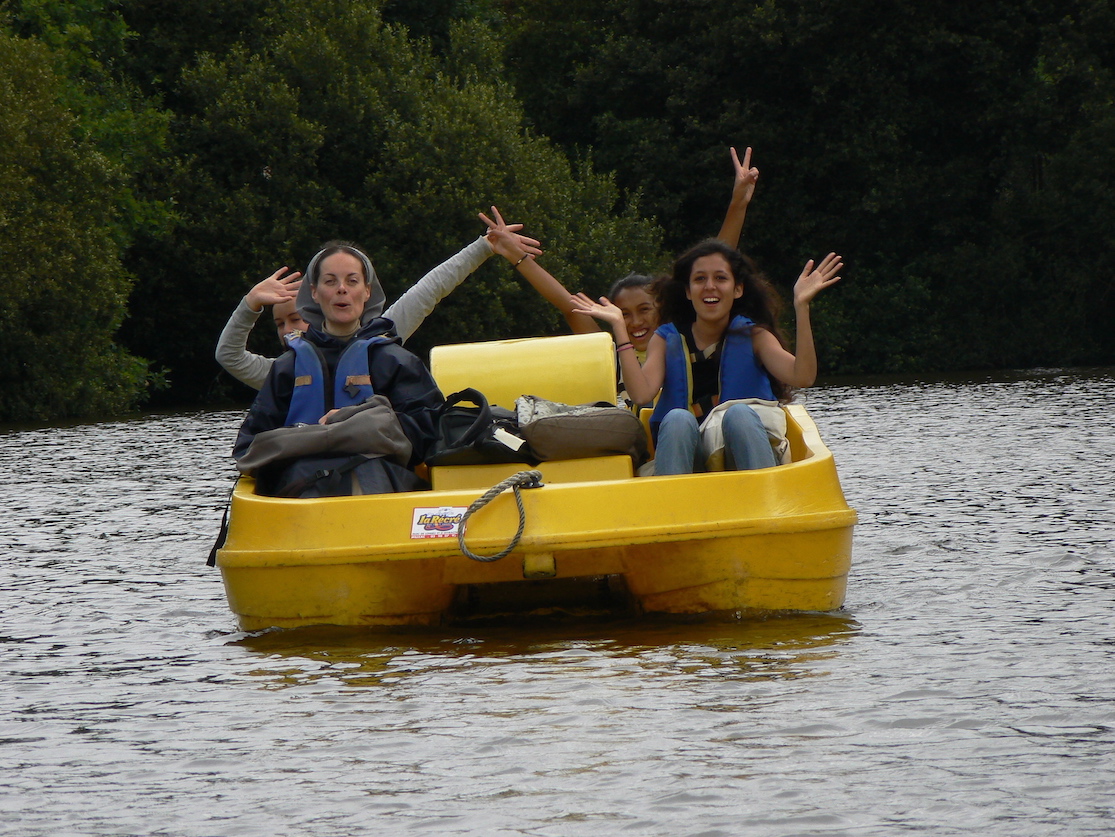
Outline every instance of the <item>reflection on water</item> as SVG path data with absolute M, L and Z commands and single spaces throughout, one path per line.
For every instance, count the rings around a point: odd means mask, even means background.
M 1115 809 L 1115 673 L 1111 627 L 1115 604 L 1115 447 L 1113 370 L 1053 370 L 965 380 L 831 382 L 803 397 L 837 459 L 845 492 L 860 515 L 845 611 L 723 623 L 630 620 L 380 632 L 326 628 L 238 633 L 216 573 L 203 566 L 234 474 L 227 453 L 241 414 L 233 412 L 162 415 L 99 424 L 0 431 L 5 559 L 0 565 L 0 832 L 21 835 L 340 835 L 418 832 L 452 835 L 896 834 L 1106 835 Z
M 545 627 L 508 625 L 480 630 L 470 629 L 447 635 L 440 629 L 369 631 L 365 629 L 324 626 L 263 632 L 234 641 L 236 645 L 266 656 L 272 664 L 252 672 L 264 678 L 274 678 L 276 686 L 288 686 L 328 678 L 349 686 L 381 685 L 433 669 L 467 667 L 474 681 L 503 677 L 506 667 L 530 666 L 535 676 L 563 678 L 575 669 L 582 676 L 640 670 L 652 676 L 658 668 L 672 675 L 697 678 L 709 676 L 747 680 L 817 676 L 816 664 L 835 657 L 834 647 L 856 632 L 856 622 L 845 613 L 780 615 L 752 621 L 715 624 L 662 619 L 626 622 L 610 621 L 587 629 L 581 625 L 556 623 Z M 307 668 L 289 669 L 289 658 L 311 663 Z

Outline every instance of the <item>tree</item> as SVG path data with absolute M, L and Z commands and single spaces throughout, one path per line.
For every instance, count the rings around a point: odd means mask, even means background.
M 835 248 L 848 260 L 846 283 L 817 303 L 819 349 L 829 371 L 892 371 L 1112 359 L 1111 342 L 1082 302 L 1111 299 L 1084 279 L 1090 270 L 1072 256 L 1096 225 L 1064 222 L 1090 198 L 1093 216 L 1110 220 L 1115 195 L 1058 180 L 1053 175 L 1099 162 L 1091 151 L 1111 115 L 1112 13 L 1106 0 L 996 2 L 979 5 L 816 0 L 745 4 L 717 0 L 671 3 L 654 0 L 538 1 L 511 13 L 508 60 L 529 119 L 574 157 L 590 151 L 599 170 L 614 172 L 619 187 L 642 194 L 644 207 L 665 227 L 668 246 L 679 251 L 714 228 L 725 200 L 726 146 L 752 144 L 762 173 L 744 244 L 786 289 L 803 261 Z M 1057 230 L 1057 247 L 1036 249 L 1032 226 L 1039 217 Z M 1052 313 L 1059 327 L 1042 329 L 1038 323 Z
M 509 85 L 501 80 L 498 44 L 487 27 L 467 19 L 449 27 L 450 46 L 435 53 L 430 40 L 412 38 L 406 28 L 383 21 L 378 2 L 288 0 L 275 4 L 251 28 L 251 47 L 236 43 L 219 55 L 202 54 L 178 73 L 171 181 L 182 219 L 171 240 L 133 246 L 131 263 L 142 280 L 134 298 L 129 344 L 172 370 L 176 397 L 204 397 L 217 378 L 211 350 L 218 330 L 247 286 L 282 264 L 300 268 L 324 239 L 352 239 L 370 250 L 390 299 L 484 231 L 475 214 L 495 204 L 543 240 L 551 254 L 545 263 L 572 287 L 599 291 L 633 265 L 658 256 L 658 232 L 612 184 L 585 163 L 574 169 L 551 143 L 524 128 L 522 112 Z M 504 265 L 492 262 L 441 306 L 411 346 L 420 350 L 434 343 L 545 333 L 558 329 L 559 318 Z M 199 339 L 198 324 L 204 324 L 210 339 Z
M 105 155 L 65 102 L 69 96 L 66 78 L 56 71 L 56 55 L 38 40 L 17 37 L 0 30 L 0 166 L 0 255 L 6 268 L 0 275 L 0 391 L 0 421 L 29 421 L 119 412 L 134 407 L 146 383 L 146 364 L 114 344 L 113 337 L 124 315 L 131 278 L 121 267 L 120 254 L 125 243 L 119 206 L 127 194 L 127 178 L 118 164 Z

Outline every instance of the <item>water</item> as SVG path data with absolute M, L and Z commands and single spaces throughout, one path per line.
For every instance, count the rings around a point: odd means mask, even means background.
M 163 415 L 87 426 L 46 428 L 0 433 L 5 560 L 0 571 L 0 833 L 20 835 L 332 835 L 418 833 L 445 835 L 970 835 L 1107 834 L 1115 807 L 1115 496 L 1114 369 L 1021 374 L 984 381 L 873 382 L 815 388 L 805 401 L 837 459 L 846 494 L 860 514 L 846 608 L 838 614 L 809 614 L 730 624 L 680 624 L 664 621 L 378 633 L 338 628 L 242 635 L 227 609 L 218 574 L 203 565 L 234 473 L 226 454 L 241 416 L 232 412 Z

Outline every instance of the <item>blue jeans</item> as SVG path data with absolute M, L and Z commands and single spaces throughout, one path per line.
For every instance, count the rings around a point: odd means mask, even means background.
M 660 425 L 656 446 L 655 475 L 685 474 L 705 471 L 706 460 L 712 452 L 705 448 L 696 418 L 688 409 L 674 409 L 667 413 Z M 726 410 L 722 425 L 725 443 L 725 467 L 729 470 L 746 470 L 776 466 L 775 456 L 765 428 L 758 414 L 746 404 L 736 404 Z

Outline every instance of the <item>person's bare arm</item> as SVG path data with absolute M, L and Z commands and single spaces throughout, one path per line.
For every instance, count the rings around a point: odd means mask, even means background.
M 760 170 L 751 166 L 752 148 L 747 146 L 742 164 L 733 146 L 730 151 L 735 173 L 732 196 L 722 226 L 717 238 L 734 248 L 738 248 L 748 208 L 754 193 Z
M 531 239 L 525 241 L 533 243 L 534 247 L 528 247 L 522 238 L 509 231 L 497 208 L 492 206 L 493 219 L 480 212 L 479 217 L 489 227 L 487 238 L 494 251 L 508 260 L 537 292 L 561 312 L 574 333 L 589 333 L 601 331 L 599 327 L 591 317 L 575 312 L 570 292 L 544 268 L 536 262 L 534 257 L 541 254 L 541 250 L 537 248 L 538 242 Z
M 780 381 L 792 387 L 802 388 L 811 386 L 816 380 L 818 365 L 810 319 L 810 304 L 817 294 L 840 280 L 839 272 L 844 266 L 837 254 L 830 253 L 815 268 L 813 260 L 807 262 L 794 286 L 794 306 L 796 322 L 796 336 L 795 355 L 788 352 L 769 331 L 758 327 L 753 330 L 752 339 L 756 354 L 766 370 Z
M 665 377 L 665 340 L 657 334 L 652 337 L 648 348 L 645 362 L 640 365 L 626 327 L 622 311 L 604 296 L 597 302 L 580 292 L 570 300 L 578 313 L 595 317 L 605 322 L 611 327 L 617 350 L 624 385 L 631 400 L 637 404 L 648 404 L 657 396 L 663 385 Z

